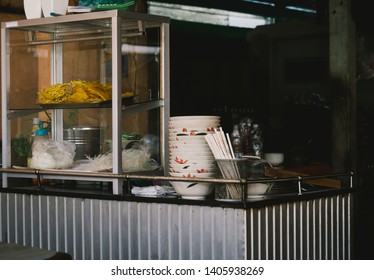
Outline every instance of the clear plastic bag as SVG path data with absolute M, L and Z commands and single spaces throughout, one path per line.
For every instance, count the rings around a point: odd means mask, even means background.
M 32 147 L 32 156 L 30 164 L 30 168 L 39 169 L 62 169 L 69 168 L 72 166 L 76 148 L 74 143 L 66 141 L 58 141 L 50 139 L 34 141 Z

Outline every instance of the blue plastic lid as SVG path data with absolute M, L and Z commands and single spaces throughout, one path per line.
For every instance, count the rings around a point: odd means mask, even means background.
M 40 129 L 35 131 L 35 135 L 38 136 L 46 136 L 48 135 L 48 131 L 46 129 L 42 128 Z
M 43 127 L 45 122 L 41 121 L 40 123 L 40 127 L 39 129 L 35 131 L 35 136 L 48 136 L 48 131 L 47 129 Z

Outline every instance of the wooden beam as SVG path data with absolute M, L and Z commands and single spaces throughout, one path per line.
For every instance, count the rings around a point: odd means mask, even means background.
M 314 18 L 316 14 L 298 10 L 286 9 L 285 7 L 288 2 L 280 1 L 270 1 L 270 3 L 275 5 L 269 5 L 259 3 L 240 0 L 229 0 L 225 1 L 207 0 L 202 1 L 200 0 L 154 0 L 155 2 L 171 4 L 186 5 L 201 7 L 209 9 L 218 9 L 236 12 L 247 13 L 266 17 L 281 18 Z M 300 6 L 300 2 L 299 4 L 296 6 Z
M 330 87 L 332 106 L 332 156 L 333 172 L 339 172 L 356 171 L 356 160 L 357 156 L 356 147 L 356 88 L 355 84 L 356 68 L 355 28 L 351 15 L 351 0 L 329 0 L 329 45 Z

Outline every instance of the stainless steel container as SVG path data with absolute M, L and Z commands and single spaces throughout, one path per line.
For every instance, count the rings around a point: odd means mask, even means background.
M 76 145 L 76 151 L 75 160 L 82 159 L 86 159 L 86 156 L 94 157 L 100 154 L 103 142 L 105 129 L 103 127 L 85 126 L 79 126 L 77 127 L 73 127 L 68 129 L 64 129 L 63 135 L 64 139 L 73 143 Z

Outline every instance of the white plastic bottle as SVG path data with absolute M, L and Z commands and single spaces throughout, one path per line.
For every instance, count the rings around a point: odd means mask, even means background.
M 56 166 L 56 161 L 51 154 L 47 152 L 49 143 L 49 135 L 48 130 L 44 127 L 44 123 L 42 120 L 40 123 L 40 129 L 35 132 L 35 134 L 32 146 L 32 157 L 30 163 L 30 168 L 41 169 L 54 169 Z
M 33 137 L 35 136 L 35 132 L 40 129 L 40 119 L 38 118 L 33 118 L 33 123 L 32 132 L 31 136 Z

